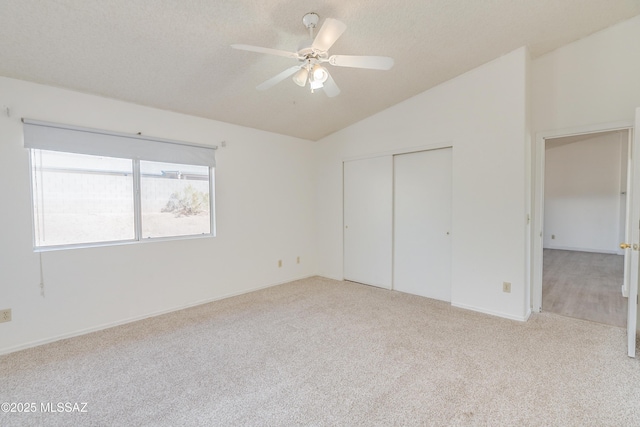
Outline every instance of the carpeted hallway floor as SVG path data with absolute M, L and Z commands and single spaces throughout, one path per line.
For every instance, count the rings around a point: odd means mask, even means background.
M 190 425 L 219 426 L 363 425 L 512 426 L 640 426 L 640 361 L 626 357 L 626 338 L 624 329 L 544 313 L 533 316 L 527 323 L 516 322 L 451 307 L 446 303 L 356 284 L 315 277 L 15 353 L 0 357 L 0 402 L 36 402 L 37 413 L 0 413 L 0 425 L 165 426 Z M 41 403 L 87 403 L 84 413 L 41 413 Z

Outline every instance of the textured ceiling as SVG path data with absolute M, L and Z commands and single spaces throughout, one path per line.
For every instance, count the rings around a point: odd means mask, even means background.
M 316 140 L 524 45 L 528 46 L 535 57 L 640 13 L 640 0 L 279 0 L 0 0 L 0 75 L 91 93 L 144 105 L 309 139 Z M 240 43 L 294 51 L 308 33 L 301 22 L 302 15 L 315 10 L 322 19 L 330 16 L 347 24 L 346 31 L 330 50 L 331 54 L 391 56 L 395 59 L 395 66 L 390 72 L 330 67 L 331 74 L 343 92 L 335 98 L 297 86 L 289 78 L 263 93 L 254 89 L 257 85 L 296 63 L 293 59 L 231 49 L 230 44 Z

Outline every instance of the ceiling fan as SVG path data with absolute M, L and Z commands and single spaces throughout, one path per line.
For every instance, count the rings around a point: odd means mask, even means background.
M 339 94 L 340 90 L 326 68 L 322 64 L 327 63 L 334 66 L 382 70 L 388 70 L 394 65 L 394 61 L 391 57 L 373 56 L 335 55 L 329 56 L 328 51 L 346 29 L 346 25 L 342 22 L 335 19 L 327 18 L 314 39 L 313 32 L 319 21 L 319 15 L 313 12 L 304 15 L 302 22 L 309 31 L 309 39 L 302 42 L 299 47 L 297 53 L 274 49 L 241 44 L 232 44 L 232 48 L 260 53 L 276 55 L 295 59 L 300 63 L 285 70 L 257 86 L 257 90 L 266 90 L 287 78 L 293 75 L 293 81 L 303 88 L 308 82 L 312 93 L 318 89 L 323 89 L 327 96 L 334 97 Z

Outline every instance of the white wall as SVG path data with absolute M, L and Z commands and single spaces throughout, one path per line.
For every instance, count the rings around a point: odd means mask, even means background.
M 317 146 L 318 168 L 318 195 L 317 202 L 319 271 L 321 275 L 341 279 L 343 271 L 342 208 L 342 163 L 344 159 L 377 153 L 400 151 L 419 146 L 453 146 L 452 253 L 452 304 L 515 319 L 525 319 L 528 314 L 526 274 L 526 201 L 529 195 L 525 182 L 527 115 L 526 102 L 528 51 L 521 48 L 321 140 Z M 504 280 L 513 284 L 511 294 L 501 292 Z
M 607 253 L 619 253 L 620 230 L 625 228 L 619 212 L 624 212 L 621 183 L 622 165 L 621 159 L 626 152 L 627 131 L 602 134 L 588 135 L 578 141 L 550 140 L 546 141 L 545 166 L 545 211 L 544 244 L 545 248 Z
M 0 308 L 12 308 L 13 321 L 0 324 L 0 353 L 177 308 L 311 275 L 316 273 L 314 193 L 313 143 L 308 141 L 35 84 L 0 77 L 0 198 Z M 204 144 L 218 144 L 225 139 L 228 146 L 217 151 L 216 187 L 217 237 L 47 252 L 42 254 L 45 297 L 40 296 L 39 255 L 33 252 L 28 152 L 23 147 L 21 117 L 158 137 Z M 279 259 L 283 259 L 283 268 L 276 266 Z M 295 264 L 296 256 L 301 256 L 301 264 Z M 4 112 L 8 106 L 11 117 Z
M 553 51 L 532 61 L 532 124 L 534 132 L 554 130 L 621 121 L 633 121 L 635 108 L 640 106 L 640 55 L 638 51 L 638 40 L 640 40 L 640 15 Z

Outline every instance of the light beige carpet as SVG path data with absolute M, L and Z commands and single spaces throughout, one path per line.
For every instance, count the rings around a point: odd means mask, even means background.
M 535 315 L 525 324 L 450 307 L 447 303 L 355 284 L 319 278 L 311 278 L 0 357 L 0 402 L 36 402 L 38 406 L 43 402 L 87 402 L 86 413 L 0 413 L 0 425 L 198 426 L 385 425 L 484 426 L 640 426 L 640 362 L 626 356 L 624 329 L 547 314 Z

